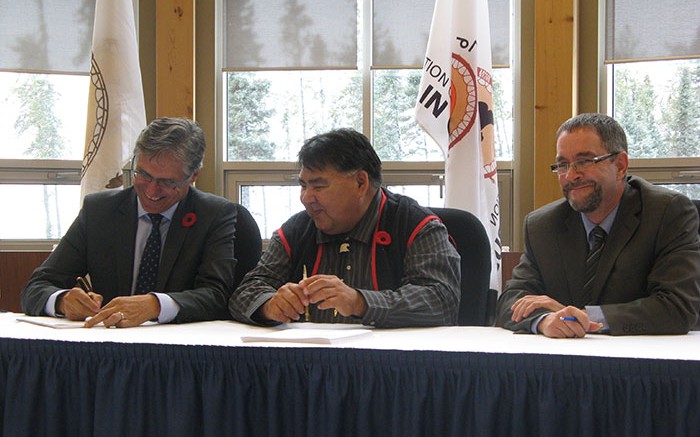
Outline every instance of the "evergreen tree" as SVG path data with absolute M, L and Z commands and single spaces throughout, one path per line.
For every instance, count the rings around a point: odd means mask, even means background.
M 626 71 L 618 70 L 615 74 L 615 85 L 614 108 L 615 117 L 626 131 L 630 156 L 637 158 L 651 158 L 665 155 L 668 149 L 661 136 L 655 116 L 658 112 L 658 104 L 654 89 L 648 76 L 641 81 L 634 78 Z
M 668 156 L 679 157 L 687 157 L 700 156 L 700 86 L 697 81 L 700 70 L 700 66 L 692 70 L 686 67 L 681 68 L 676 82 L 669 98 L 668 105 L 663 114 L 664 127 L 667 133 Z
M 420 78 L 420 72 L 407 74 L 400 72 L 387 70 L 380 75 L 375 76 L 374 85 L 374 102 L 373 107 L 374 121 L 373 125 L 374 139 L 374 145 L 380 157 L 384 160 L 392 161 L 411 160 L 427 160 L 432 146 L 425 144 L 423 133 L 415 121 L 415 107 Z
M 513 122 L 512 112 L 512 107 L 507 105 L 508 99 L 505 98 L 502 84 L 498 81 L 498 76 L 494 74 L 492 77 L 493 81 L 493 96 L 494 114 L 495 118 L 494 123 L 494 145 L 496 152 L 497 159 L 513 159 L 514 155 L 513 150 L 513 143 L 507 127 L 512 126 Z
M 46 77 L 32 74 L 27 76 L 27 80 L 13 91 L 20 102 L 20 110 L 14 125 L 16 132 L 21 135 L 26 134 L 31 134 L 33 138 L 30 145 L 24 153 L 32 158 L 45 159 L 58 159 L 63 157 L 65 150 L 65 143 L 59 131 L 61 127 L 61 122 L 54 112 L 55 103 L 58 95 L 52 84 Z M 56 186 L 43 185 L 44 208 L 46 219 L 45 226 L 46 238 L 59 238 L 62 233 Z
M 275 111 L 266 107 L 264 103 L 269 91 L 270 85 L 269 81 L 252 77 L 252 74 L 240 73 L 228 73 L 228 122 L 227 155 L 229 160 L 272 160 L 275 152 L 275 146 L 268 138 L 270 127 L 268 121 Z

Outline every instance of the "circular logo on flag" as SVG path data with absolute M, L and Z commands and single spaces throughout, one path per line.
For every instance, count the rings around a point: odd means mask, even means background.
M 450 116 L 448 128 L 450 137 L 449 150 L 466 135 L 470 132 L 476 120 L 477 108 L 477 102 L 476 79 L 475 74 L 472 68 L 466 60 L 453 52 L 452 57 L 452 69 L 450 85 Z

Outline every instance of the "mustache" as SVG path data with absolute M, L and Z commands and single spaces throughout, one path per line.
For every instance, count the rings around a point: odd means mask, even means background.
M 576 182 L 571 182 L 566 184 L 563 188 L 563 190 L 568 191 L 572 189 L 573 189 L 585 186 L 595 186 L 595 182 L 583 181 L 580 181 Z

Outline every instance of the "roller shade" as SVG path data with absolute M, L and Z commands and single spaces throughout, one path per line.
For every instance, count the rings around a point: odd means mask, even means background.
M 434 7 L 434 0 L 378 0 L 374 2 L 373 21 L 373 56 L 372 62 L 374 67 L 406 67 L 423 65 Z M 488 0 L 489 9 L 492 52 L 492 62 L 494 66 L 510 66 L 510 23 L 511 19 L 510 0 Z
M 287 68 L 294 69 L 317 68 L 357 68 L 357 11 L 356 0 L 227 0 L 224 2 L 223 25 L 224 36 L 223 65 L 225 70 Z
M 49 72 L 64 73 L 89 73 L 95 0 L 0 0 L 0 70 L 9 71 Z
M 697 0 L 607 0 L 605 14 L 605 59 L 607 63 L 654 59 L 691 58 L 700 56 L 700 5 Z

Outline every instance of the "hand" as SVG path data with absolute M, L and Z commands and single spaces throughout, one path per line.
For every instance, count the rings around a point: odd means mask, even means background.
M 96 293 L 92 292 L 87 293 L 78 287 L 74 287 L 58 297 L 57 308 L 58 312 L 65 315 L 70 320 L 81 321 L 90 316 L 94 316 L 99 311 L 104 297 Z
M 537 328 L 539 332 L 548 337 L 555 338 L 581 338 L 585 336 L 587 332 L 596 332 L 601 329 L 602 324 L 590 321 L 585 311 L 572 306 L 568 306 L 560 310 L 549 314 L 542 319 Z M 575 320 L 566 320 L 563 318 L 572 318 Z
M 156 319 L 160 313 L 160 303 L 157 297 L 152 294 L 144 294 L 146 295 L 127 296 L 123 296 L 115 298 L 111 301 L 100 311 L 85 323 L 84 327 L 89 328 L 94 326 L 101 322 L 107 327 L 117 327 L 121 328 L 138 326 L 147 321 Z
M 512 312 L 512 320 L 517 323 L 521 321 L 537 309 L 542 308 L 552 311 L 558 311 L 564 308 L 564 305 L 546 295 L 527 295 L 515 302 L 511 308 Z
M 261 308 L 262 316 L 266 319 L 283 323 L 287 323 L 298 320 L 303 313 L 310 302 L 305 289 L 300 284 L 288 283 L 280 287 L 277 291 Z
M 311 303 L 317 304 L 318 310 L 335 309 L 345 317 L 355 316 L 362 317 L 365 313 L 367 309 L 367 305 L 363 296 L 355 289 L 347 285 L 339 278 L 333 275 L 315 275 L 301 281 L 299 284 L 306 288 Z

